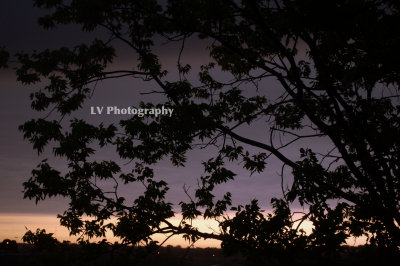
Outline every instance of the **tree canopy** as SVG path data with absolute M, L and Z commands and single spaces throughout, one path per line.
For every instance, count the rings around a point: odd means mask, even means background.
M 266 0 L 231 1 L 174 0 L 164 1 L 36 0 L 35 5 L 49 10 L 49 14 L 38 21 L 44 28 L 54 28 L 60 24 L 79 24 L 84 31 L 106 30 L 110 39 L 98 38 L 89 44 L 17 55 L 20 65 L 17 70 L 18 80 L 25 84 L 38 84 L 37 89 L 31 96 L 33 110 L 56 114 L 64 119 L 53 120 L 47 117 L 26 122 L 19 128 L 40 154 L 48 146 L 53 147 L 54 156 L 66 158 L 69 172 L 61 173 L 45 161 L 41 162 L 24 185 L 25 197 L 38 201 L 54 196 L 64 196 L 70 200 L 68 210 L 59 215 L 61 223 L 73 234 L 103 237 L 106 230 L 110 230 L 126 244 L 155 244 L 152 237 L 156 233 L 179 234 L 192 241 L 202 238 L 218 239 L 226 252 L 277 254 L 297 248 L 335 251 L 350 236 L 367 236 L 369 245 L 397 248 L 400 244 L 400 146 L 399 63 L 400 55 L 399 2 L 387 0 L 270 1 Z M 143 117 L 133 116 L 116 124 L 96 125 L 72 117 L 94 91 L 94 83 L 127 76 L 140 77 L 146 82 L 156 83 L 165 98 L 163 103 L 142 103 L 142 107 L 166 107 L 175 109 L 173 116 Z M 230 162 L 237 162 L 250 173 L 263 172 L 271 157 L 276 157 L 288 171 L 282 170 L 282 197 L 271 201 L 274 212 L 267 214 L 262 212 L 256 200 L 241 206 L 232 206 L 232 195 L 228 193 L 218 199 L 214 194 L 214 188 L 235 179 L 236 173 L 226 165 Z M 198 141 L 216 147 L 217 152 L 204 162 L 204 173 L 199 173 L 199 185 L 193 196 L 182 200 L 179 207 L 184 219 L 179 225 L 173 225 L 169 220 L 179 208 L 164 200 L 169 187 L 168 181 L 154 178 L 153 165 L 167 157 L 174 166 L 185 167 L 187 151 L 195 149 Z M 202 66 L 196 80 L 188 78 L 192 70 L 191 64 L 177 64 L 178 79 L 171 81 L 170 71 L 161 65 L 155 44 L 156 39 L 175 43 L 185 49 L 185 40 L 202 39 L 209 43 L 209 63 Z M 132 62 L 132 68 L 113 71 L 108 71 L 116 56 L 115 45 L 118 41 L 137 54 L 137 62 Z M 117 161 L 93 161 L 92 156 L 106 146 L 113 148 L 119 157 L 131 160 L 131 172 L 123 172 Z M 300 148 L 297 155 L 287 154 L 287 148 L 301 141 L 312 141 L 320 137 L 333 145 L 328 153 L 317 153 L 307 146 Z M 291 207 L 294 202 L 299 202 L 307 211 L 302 218 L 310 220 L 315 228 L 309 236 L 294 226 Z M 146 190 L 131 203 L 118 196 L 118 185 L 141 182 Z M 201 217 L 220 220 L 220 232 L 211 233 L 203 232 L 191 225 L 190 220 Z M 261 121 L 265 132 L 263 141 L 258 141 L 252 134 L 242 135 L 241 126 L 255 127 Z M 97 179 L 115 182 L 115 191 L 109 194 L 96 184 Z M 279 83 L 280 93 L 272 92 L 264 84 L 271 79 Z M 230 75 L 228 79 L 218 79 L 217 71 Z M 107 222 L 110 217 L 117 217 L 117 222 Z M 226 214 L 234 210 L 233 218 Z M 85 221 L 85 215 L 94 218 Z

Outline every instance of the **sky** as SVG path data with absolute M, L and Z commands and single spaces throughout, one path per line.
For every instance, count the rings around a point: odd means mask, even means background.
M 34 231 L 37 227 L 44 228 L 62 238 L 66 238 L 67 234 L 66 230 L 58 225 L 56 214 L 61 213 L 66 209 L 67 200 L 59 198 L 42 201 L 37 205 L 32 201 L 23 198 L 22 183 L 28 180 L 31 171 L 43 158 L 49 158 L 58 170 L 66 170 L 65 161 L 53 159 L 49 150 L 38 156 L 29 143 L 23 140 L 23 136 L 17 127 L 29 119 L 46 116 L 30 110 L 29 94 L 34 89 L 17 82 L 12 70 L 0 70 L 0 86 L 1 90 L 0 105 L 0 120 L 2 126 L 0 132 L 0 240 L 5 237 L 20 240 L 25 230 L 25 226 Z M 76 26 L 63 26 L 51 31 L 42 30 L 36 23 L 37 18 L 46 12 L 33 8 L 30 0 L 1 0 L 0 5 L 0 31 L 3 37 L 0 41 L 0 45 L 12 52 L 39 50 L 47 48 L 56 48 L 62 46 L 73 46 L 92 39 L 95 35 L 80 32 Z M 231 165 L 238 175 L 236 181 L 217 188 L 219 194 L 229 191 L 234 195 L 234 203 L 241 204 L 249 203 L 253 198 L 259 199 L 261 205 L 267 208 L 270 199 L 281 195 L 280 180 L 278 175 L 281 163 L 276 159 L 272 158 L 268 163 L 267 169 L 262 174 L 255 174 L 251 176 L 238 165 Z M 99 85 L 93 98 L 86 103 L 81 110 L 74 115 L 95 123 L 117 123 L 120 118 L 90 115 L 90 107 L 108 105 L 128 106 L 137 103 L 139 99 L 148 100 L 153 96 L 141 96 L 140 92 L 156 89 L 153 84 L 131 79 L 123 79 L 104 82 Z M 186 185 L 195 188 L 198 177 L 204 172 L 200 161 L 208 159 L 213 150 L 196 150 L 189 153 L 187 167 L 174 169 L 168 161 L 161 161 L 155 168 L 156 174 L 161 175 L 169 182 L 171 188 L 166 198 L 176 205 L 179 201 L 186 200 L 182 187 Z M 206 43 L 199 41 L 192 41 L 187 44 L 182 59 L 198 66 L 207 61 Z M 176 64 L 176 60 L 179 48 L 172 45 L 160 45 L 158 49 L 162 55 L 162 59 L 166 68 L 173 68 Z M 135 56 L 121 46 L 119 52 L 119 56 L 114 66 L 116 70 L 123 67 L 131 69 L 135 65 Z M 241 132 L 250 134 L 253 138 L 261 141 L 265 140 L 264 131 L 245 128 Z M 318 142 L 313 143 L 326 152 L 329 148 L 328 143 Z M 104 151 L 100 157 L 107 158 L 114 158 L 113 151 Z M 298 148 L 305 143 L 301 143 L 285 152 L 298 154 Z M 273 81 L 268 81 L 264 86 L 269 87 L 277 86 Z M 127 194 L 132 193 L 132 188 L 126 188 L 122 192 Z M 206 230 L 211 225 L 203 223 Z M 204 245 L 217 245 L 215 244 L 205 243 Z

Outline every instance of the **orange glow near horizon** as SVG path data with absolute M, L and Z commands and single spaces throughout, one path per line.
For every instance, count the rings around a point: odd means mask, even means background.
M 4 213 L 0 215 L 0 240 L 7 239 L 14 240 L 18 242 L 22 242 L 22 237 L 28 229 L 35 232 L 37 228 L 45 229 L 47 233 L 53 233 L 53 236 L 60 241 L 67 240 L 72 242 L 76 242 L 77 236 L 70 236 L 68 230 L 59 224 L 59 221 L 56 215 L 48 214 L 32 214 L 28 213 L 18 214 L 10 214 Z M 194 219 L 192 225 L 200 230 L 200 231 L 209 233 L 218 232 L 218 223 L 214 220 Z M 184 240 L 180 235 L 174 236 L 167 240 L 164 246 L 168 245 L 185 247 L 189 246 L 189 242 Z M 220 248 L 220 241 L 211 239 L 204 240 L 200 239 L 193 246 L 204 248 L 209 247 Z M 350 238 L 346 241 L 348 245 L 357 245 L 364 244 L 366 240 L 365 238 Z M 304 221 L 300 227 L 308 234 L 312 232 L 312 225 L 310 221 Z M 181 216 L 179 214 L 169 220 L 173 225 L 178 225 L 181 220 Z M 161 243 L 169 236 L 166 235 L 158 234 L 153 238 Z M 109 242 L 119 241 L 120 240 L 109 233 L 105 236 Z
M 45 229 L 47 233 L 53 233 L 53 236 L 60 241 L 67 240 L 73 242 L 77 240 L 78 236 L 70 236 L 67 229 L 59 224 L 59 221 L 56 215 L 48 214 L 31 214 L 27 213 L 21 214 L 14 214 L 4 213 L 0 215 L 0 240 L 7 239 L 14 240 L 18 242 L 22 242 L 22 237 L 28 229 L 34 232 L 38 228 Z M 202 220 L 198 219 L 193 221 L 193 226 L 198 228 L 203 232 L 207 232 L 211 233 L 218 230 L 218 223 L 213 220 Z M 186 247 L 189 246 L 189 242 L 184 240 L 181 236 L 177 235 L 170 238 L 163 246 L 169 245 Z M 220 247 L 220 241 L 210 239 L 206 240 L 201 239 L 196 242 L 194 246 L 203 248 L 210 247 Z M 154 235 L 154 239 L 162 243 L 168 236 L 162 234 Z M 178 214 L 177 216 L 168 220 L 173 224 L 178 225 L 181 219 Z M 105 236 L 109 242 L 119 241 L 119 239 L 115 237 L 110 233 Z

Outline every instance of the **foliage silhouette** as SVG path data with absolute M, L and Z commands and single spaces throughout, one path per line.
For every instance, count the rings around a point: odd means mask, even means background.
M 18 252 L 18 246 L 15 240 L 5 239 L 0 243 L 0 250 L 3 251 L 14 252 Z
M 221 240 L 226 253 L 239 251 L 245 253 L 270 250 L 285 251 L 315 249 L 332 252 L 338 251 L 347 237 L 366 235 L 370 245 L 396 249 L 400 244 L 399 101 L 399 28 L 399 2 L 389 0 L 346 1 L 342 0 L 318 1 L 314 0 L 300 1 L 229 1 L 172 0 L 106 1 L 80 0 L 65 1 L 35 0 L 36 6 L 49 9 L 51 13 L 38 21 L 44 28 L 53 28 L 60 24 L 80 24 L 84 31 L 105 30 L 111 35 L 109 40 L 96 39 L 91 44 L 27 54 L 16 54 L 21 64 L 17 70 L 18 80 L 25 84 L 36 84 L 45 80 L 49 83 L 31 94 L 32 110 L 57 113 L 61 118 L 71 117 L 68 126 L 50 118 L 34 119 L 23 124 L 20 129 L 38 152 L 42 153 L 46 146 L 54 144 L 53 155 L 67 159 L 69 169 L 67 173 L 58 172 L 45 160 L 40 163 L 24 186 L 25 197 L 39 201 L 56 195 L 70 198 L 69 209 L 59 216 L 61 223 L 73 234 L 103 237 L 109 229 L 126 244 L 140 244 L 155 245 L 153 234 L 160 233 L 182 235 L 190 241 L 209 238 Z M 166 107 L 174 109 L 174 116 L 134 117 L 120 121 L 118 125 L 93 125 L 72 116 L 93 93 L 96 82 L 123 77 L 139 77 L 158 86 L 165 96 L 163 104 L 141 103 L 141 108 Z M 275 157 L 282 162 L 282 199 L 272 199 L 274 213 L 264 216 L 256 200 L 245 206 L 232 206 L 232 195 L 228 193 L 218 200 L 214 194 L 214 188 L 235 178 L 236 174 L 227 166 L 230 162 L 239 163 L 251 174 L 264 172 L 269 157 Z M 152 165 L 168 157 L 174 166 L 185 167 L 187 150 L 196 149 L 198 141 L 218 149 L 215 156 L 204 162 L 204 173 L 194 194 L 180 203 L 183 220 L 179 225 L 173 225 L 169 220 L 177 210 L 165 198 L 168 188 L 167 180 L 154 179 Z M 197 81 L 190 78 L 192 65 L 182 65 L 179 54 L 177 68 L 179 79 L 172 82 L 169 73 L 162 67 L 154 42 L 160 40 L 178 43 L 184 51 L 186 42 L 198 38 L 209 41 L 209 64 L 202 65 Z M 120 41 L 134 52 L 138 58 L 135 69 L 108 70 L 116 55 L 113 44 Z M 92 161 L 92 157 L 106 146 L 114 148 L 120 158 L 131 160 L 132 172 L 124 173 L 116 161 Z M 311 220 L 315 228 L 309 236 L 295 228 L 290 206 L 298 201 L 307 210 L 301 218 Z M 143 183 L 146 191 L 131 203 L 118 196 L 118 184 Z M 208 219 L 219 219 L 221 232 L 213 233 L 202 232 L 191 225 L 191 220 L 202 216 Z M 252 134 L 242 135 L 244 127 L 260 130 L 259 121 L 263 122 L 266 137 L 262 141 L 254 140 Z M 309 145 L 318 141 L 332 144 L 328 153 L 315 152 Z M 115 193 L 108 193 L 95 183 L 95 179 L 115 182 Z M 272 79 L 279 83 L 279 91 L 270 89 L 264 81 Z M 292 153 L 298 142 L 302 146 L 297 157 Z M 226 214 L 231 209 L 237 212 L 233 218 Z M 229 79 L 217 77 L 221 70 Z M 107 222 L 110 217 L 117 217 L 117 222 Z M 94 219 L 85 220 L 84 215 Z
M 34 234 L 31 230 L 27 230 L 23 237 L 22 238 L 23 242 L 27 243 L 33 246 L 33 248 L 39 251 L 44 250 L 53 250 L 57 248 L 59 246 L 60 242 L 54 237 L 53 238 L 53 233 L 46 233 L 46 230 L 37 228 L 36 232 Z

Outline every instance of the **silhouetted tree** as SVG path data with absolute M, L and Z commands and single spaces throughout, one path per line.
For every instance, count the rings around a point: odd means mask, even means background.
M 53 250 L 58 247 L 60 243 L 54 236 L 53 238 L 53 233 L 46 233 L 46 230 L 37 228 L 35 233 L 28 229 L 22 238 L 23 242 L 27 243 L 33 246 L 33 248 L 40 251 L 45 250 Z
M 5 239 L 0 243 L 0 251 L 14 252 L 18 252 L 18 245 L 15 240 Z
M 55 1 L 37 0 L 35 5 L 52 11 L 38 21 L 46 28 L 52 28 L 59 24 L 80 24 L 84 31 L 104 30 L 111 35 L 109 40 L 96 39 L 91 44 L 17 55 L 21 65 L 17 71 L 19 82 L 41 86 L 31 96 L 33 110 L 52 112 L 64 118 L 63 123 L 49 118 L 34 119 L 19 127 L 40 154 L 51 142 L 54 156 L 65 158 L 70 171 L 62 173 L 52 168 L 47 161 L 41 162 L 24 185 L 26 197 L 39 201 L 51 196 L 62 196 L 70 199 L 69 208 L 60 216 L 61 224 L 68 227 L 72 234 L 83 233 L 87 236 L 103 236 L 108 229 L 128 244 L 146 243 L 152 245 L 154 233 L 180 234 L 192 241 L 202 238 L 222 239 L 222 247 L 228 252 L 240 251 L 246 254 L 259 250 L 287 251 L 296 247 L 307 248 L 311 247 L 334 251 L 350 236 L 368 235 L 370 244 L 386 247 L 398 247 L 400 243 L 400 172 L 399 91 L 400 27 L 399 2 L 390 0 L 262 1 L 139 0 L 98 1 L 89 0 Z M 174 116 L 144 117 L 133 116 L 114 125 L 93 125 L 83 120 L 73 119 L 66 125 L 65 117 L 72 117 L 93 92 L 95 83 L 121 77 L 139 77 L 158 86 L 165 97 L 164 106 L 174 108 Z M 233 207 L 230 192 L 218 199 L 214 195 L 214 188 L 235 178 L 235 173 L 225 165 L 229 162 L 238 162 L 251 173 L 263 173 L 269 157 L 277 157 L 282 163 L 282 199 L 273 199 L 274 213 L 264 216 L 256 200 L 245 206 Z M 198 141 L 219 149 L 214 156 L 203 163 L 205 171 L 193 196 L 180 203 L 183 220 L 178 226 L 168 222 L 176 210 L 165 198 L 168 188 L 167 180 L 154 179 L 152 165 L 168 157 L 175 166 L 185 166 L 187 150 L 196 149 Z M 209 64 L 203 65 L 196 81 L 188 76 L 192 65 L 181 63 L 179 55 L 177 67 L 179 78 L 174 82 L 159 61 L 154 41 L 176 42 L 184 50 L 185 40 L 201 38 L 209 43 Z M 110 71 L 109 67 L 116 56 L 113 44 L 120 41 L 137 54 L 136 68 Z M 100 152 L 104 146 L 113 147 L 120 158 L 132 160 L 132 172 L 124 173 L 116 161 L 93 161 L 92 156 Z M 309 236 L 295 228 L 290 205 L 297 200 L 307 211 L 302 217 L 313 222 L 315 228 Z M 191 226 L 190 220 L 202 216 L 207 219 L 222 218 L 220 233 L 205 233 Z M 146 190 L 131 203 L 118 196 L 118 184 L 140 182 Z M 332 149 L 326 153 L 314 152 L 310 145 L 316 138 L 330 144 Z M 108 193 L 95 183 L 97 179 L 115 182 L 115 193 Z M 266 130 L 264 139 L 258 140 L 241 127 Z M 275 89 L 263 81 L 272 79 L 280 85 Z M 297 156 L 290 147 L 298 144 L 302 146 Z M 160 107 L 162 104 L 142 103 L 141 107 Z M 233 219 L 225 214 L 231 208 L 237 212 Z M 117 222 L 104 222 L 115 215 Z M 228 79 L 217 76 L 221 70 Z M 92 216 L 92 220 L 84 220 L 83 215 Z

